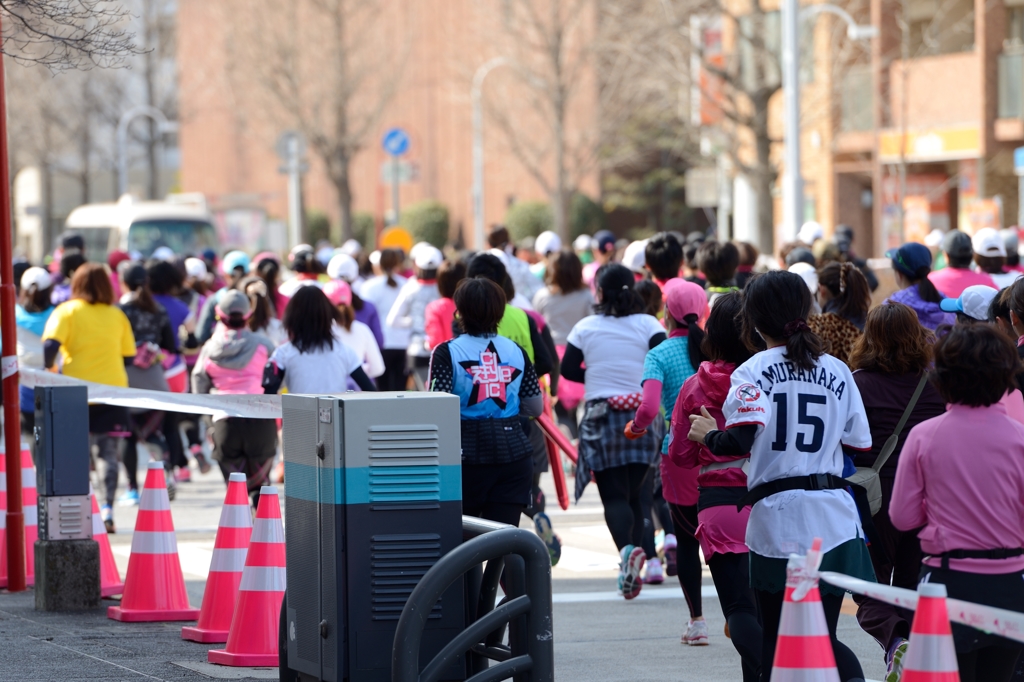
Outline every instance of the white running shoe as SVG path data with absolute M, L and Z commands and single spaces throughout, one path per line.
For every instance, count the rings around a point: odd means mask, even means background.
M 709 633 L 706 620 L 703 619 L 699 620 L 690 620 L 686 630 L 681 639 L 681 643 L 691 646 L 707 646 L 709 643 Z
M 626 600 L 634 599 L 640 593 L 643 582 L 641 578 L 641 574 L 646 560 L 646 556 L 642 548 L 628 545 L 620 552 L 620 572 L 618 580 L 619 591 Z
M 664 581 L 664 575 L 661 561 L 657 558 L 653 558 L 647 562 L 644 578 L 644 584 L 662 584 Z

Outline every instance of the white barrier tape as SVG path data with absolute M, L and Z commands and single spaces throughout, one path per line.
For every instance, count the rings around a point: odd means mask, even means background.
M 89 403 L 113 405 L 141 409 L 211 415 L 215 418 L 234 417 L 269 419 L 281 419 L 281 403 L 279 395 L 213 395 L 167 392 L 109 386 L 98 384 L 40 370 L 25 368 L 20 373 L 21 385 L 28 387 L 43 386 L 88 386 Z
M 1024 613 L 1015 612 L 953 599 L 946 599 L 950 621 L 1020 642 L 1024 642 Z M 821 572 L 820 579 L 850 591 L 910 610 L 916 610 L 918 598 L 916 591 L 868 582 L 839 573 L 831 572 Z
M 246 566 L 239 587 L 239 591 L 268 592 L 284 592 L 286 588 L 286 567 Z
M 0 378 L 5 379 L 19 372 L 18 360 L 17 356 L 3 356 L 0 360 Z
M 244 568 L 247 548 L 238 548 L 232 549 L 218 548 L 214 548 L 210 568 L 210 572 L 222 572 L 241 573 Z

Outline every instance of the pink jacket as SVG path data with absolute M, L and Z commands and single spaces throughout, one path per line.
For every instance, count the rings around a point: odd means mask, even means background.
M 262 382 L 263 370 L 274 348 L 273 344 L 263 336 L 246 329 L 233 330 L 218 322 L 213 335 L 203 348 L 196 362 L 192 376 L 193 392 L 199 394 L 213 393 L 222 394 L 263 394 Z
M 731 375 L 736 366 L 726 362 L 702 362 L 697 373 L 685 382 L 676 401 L 671 420 L 671 437 L 668 456 L 675 465 L 692 469 L 718 463 L 740 460 L 745 457 L 720 457 L 712 454 L 706 446 L 690 441 L 687 437 L 690 426 L 689 415 L 700 414 L 700 406 L 705 406 L 716 421 L 718 428 L 724 430 L 725 424 L 722 408 L 730 387 Z M 747 478 L 742 468 L 737 467 L 713 470 L 699 475 L 697 479 L 699 487 L 729 486 L 747 488 Z

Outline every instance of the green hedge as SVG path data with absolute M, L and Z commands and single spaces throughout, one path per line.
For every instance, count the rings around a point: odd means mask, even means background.
M 434 200 L 427 200 L 413 204 L 402 210 L 400 224 L 412 235 L 414 243 L 424 241 L 442 249 L 448 241 L 449 235 L 449 212 L 447 208 L 442 202 Z
M 571 235 L 573 239 L 583 234 L 591 235 L 607 227 L 607 218 L 603 208 L 599 204 L 583 193 L 577 193 L 572 198 L 570 206 L 569 219 Z
M 375 220 L 372 213 L 363 211 L 364 212 L 355 212 L 352 217 L 353 236 L 365 249 L 372 250 L 375 245 Z
M 548 203 L 541 201 L 522 201 L 514 204 L 510 207 L 506 215 L 505 222 L 513 241 L 518 242 L 527 237 L 535 237 L 544 231 L 553 229 L 553 214 Z
M 317 210 L 309 210 L 305 216 L 305 223 L 306 243 L 315 245 L 319 240 L 331 240 L 331 226 L 329 217 L 325 212 Z

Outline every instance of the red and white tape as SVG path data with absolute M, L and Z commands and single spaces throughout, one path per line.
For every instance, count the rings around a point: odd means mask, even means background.
M 104 404 L 143 409 L 211 415 L 215 418 L 236 417 L 267 419 L 281 419 L 281 401 L 279 395 L 214 395 L 183 393 L 176 393 L 102 385 L 36 369 L 22 368 L 20 372 L 20 382 L 25 387 L 46 386 L 88 386 L 89 403 Z
M 949 598 L 947 602 L 949 618 L 953 622 L 1024 643 L 1024 613 L 1015 612 Z M 841 588 L 909 610 L 917 610 L 918 593 L 912 590 L 864 581 L 844 574 L 826 571 L 819 574 L 820 579 Z

